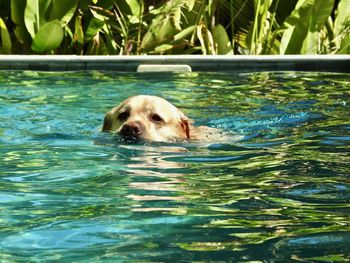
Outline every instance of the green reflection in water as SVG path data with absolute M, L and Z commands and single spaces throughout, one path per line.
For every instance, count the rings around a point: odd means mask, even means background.
M 21 72 L 0 72 L 0 199 L 1 207 L 0 260 L 5 261 L 92 261 L 241 261 L 346 261 L 350 258 L 349 241 L 349 154 L 350 130 L 349 117 L 350 87 L 348 74 L 310 73 L 280 73 L 206 74 L 202 73 L 151 75 L 126 74 L 106 72 L 79 72 L 59 73 L 25 71 Z M 176 105 L 199 124 L 211 126 L 242 135 L 242 140 L 224 142 L 175 144 L 125 144 L 99 131 L 105 112 L 128 96 L 137 94 L 152 94 L 164 97 Z

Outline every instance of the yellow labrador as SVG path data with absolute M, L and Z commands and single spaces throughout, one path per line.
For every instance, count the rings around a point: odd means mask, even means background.
M 182 141 L 191 139 L 208 141 L 208 139 L 216 137 L 221 133 L 217 129 L 203 126 L 197 127 L 192 126 L 191 121 L 187 116 L 176 107 L 164 99 L 156 96 L 146 95 L 139 95 L 128 98 L 119 105 L 115 107 L 106 113 L 104 120 L 102 131 L 109 131 L 119 134 L 125 141 L 146 140 L 160 142 Z

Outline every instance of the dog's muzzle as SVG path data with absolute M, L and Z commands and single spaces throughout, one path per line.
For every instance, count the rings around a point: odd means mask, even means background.
M 142 134 L 144 129 L 144 125 L 140 122 L 136 121 L 134 122 L 129 122 L 124 124 L 119 132 L 119 135 L 123 137 L 126 140 L 136 140 L 141 139 Z

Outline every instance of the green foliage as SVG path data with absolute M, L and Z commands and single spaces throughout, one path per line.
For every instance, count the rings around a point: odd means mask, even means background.
M 345 54 L 350 54 L 350 0 L 342 0 L 339 4 L 336 12 L 337 14 L 336 18 L 334 22 L 334 31 L 332 35 L 333 37 L 332 41 L 334 44 L 334 50 L 336 53 Z
M 310 0 L 305 0 L 303 1 L 299 1 L 296 8 L 284 23 L 285 27 L 281 42 L 281 52 L 288 54 L 296 54 L 300 53 L 305 54 L 314 54 L 318 53 L 319 33 L 325 26 L 326 21 L 331 14 L 334 4 L 333 0 L 324 1 Z
M 9 54 L 11 53 L 12 44 L 11 42 L 10 35 L 6 26 L 3 20 L 0 17 L 0 30 L 2 42 L 2 44 L 0 48 L 0 53 Z
M 36 52 L 40 53 L 57 48 L 59 46 L 63 39 L 64 33 L 61 24 L 58 20 L 54 20 L 44 24 L 38 31 L 35 35 L 33 39 L 32 46 L 32 50 L 36 51 Z
M 331 0 L 327 1 L 307 0 L 211 0 L 203 1 L 195 0 L 183 1 L 177 0 L 159 1 L 159 5 L 153 6 L 149 0 L 18 0 L 7 0 L 0 3 L 0 53 L 9 54 L 86 54 L 116 55 L 143 54 L 311 54 L 350 54 L 350 0 Z
M 224 27 L 220 24 L 219 24 L 215 26 L 213 32 L 213 39 L 215 44 L 216 42 L 217 46 L 217 54 L 224 55 L 233 55 L 233 49 L 232 44 L 226 32 Z

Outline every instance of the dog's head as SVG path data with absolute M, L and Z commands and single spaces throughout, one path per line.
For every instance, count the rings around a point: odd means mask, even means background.
M 114 108 L 106 113 L 104 120 L 102 131 L 109 131 L 118 133 L 124 140 L 137 140 L 164 141 L 185 140 L 190 138 L 190 128 L 189 119 L 176 107 L 167 101 L 159 97 L 146 95 L 140 95 L 138 96 L 130 97 Z

